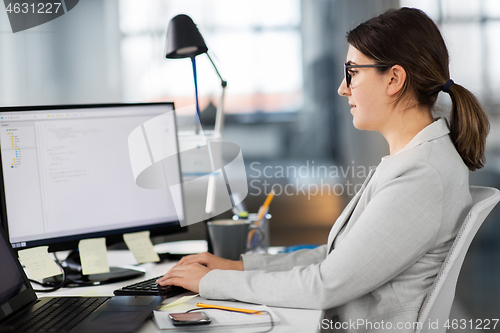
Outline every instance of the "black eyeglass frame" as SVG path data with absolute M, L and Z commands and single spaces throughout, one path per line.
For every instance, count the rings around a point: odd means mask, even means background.
M 389 68 L 392 66 L 379 64 L 363 65 L 351 65 L 347 63 L 345 63 L 344 66 L 345 77 L 347 86 L 347 88 L 349 88 L 352 78 L 352 77 L 348 70 L 352 68 Z

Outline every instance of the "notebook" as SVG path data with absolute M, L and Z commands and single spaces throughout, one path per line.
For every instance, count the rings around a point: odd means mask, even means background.
M 272 327 L 280 322 L 280 318 L 267 306 L 247 303 L 227 301 L 206 300 L 196 295 L 184 297 L 182 299 L 171 301 L 172 307 L 169 303 L 154 311 L 154 315 L 153 320 L 158 328 L 162 330 L 179 330 L 179 326 L 174 326 L 172 320 L 168 317 L 169 313 L 184 312 L 196 308 L 198 302 L 208 303 L 217 306 L 223 306 L 237 308 L 242 308 L 252 310 L 263 311 L 266 312 L 260 315 L 231 312 L 215 309 L 205 309 L 203 310 L 212 320 L 210 324 L 206 326 L 202 325 L 194 327 L 190 327 L 189 330 L 195 330 L 208 331 L 217 328 L 225 329 L 230 328 L 254 326 L 261 326 Z M 187 331 L 187 327 L 181 328 Z
M 162 301 L 162 296 L 126 296 L 104 297 L 73 297 L 69 296 L 57 297 L 44 297 L 38 298 L 16 256 L 7 241 L 2 230 L 0 230 L 0 328 L 0 332 L 68 332 L 75 333 L 90 332 L 95 333 L 104 332 L 109 333 L 118 332 L 122 333 L 135 331 L 150 315 L 153 311 Z

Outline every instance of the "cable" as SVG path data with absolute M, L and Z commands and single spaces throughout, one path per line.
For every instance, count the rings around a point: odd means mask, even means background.
M 66 283 L 67 278 L 66 277 L 66 273 L 63 266 L 62 266 L 55 253 L 53 253 L 55 260 L 56 264 L 60 267 L 62 272 L 62 276 L 61 283 L 58 285 L 53 286 L 51 283 L 45 283 L 30 279 L 28 280 L 32 283 L 33 283 L 46 287 L 50 287 L 52 288 L 40 289 L 32 289 L 36 292 L 50 292 L 55 291 L 63 287 Z
M 184 313 L 188 313 L 196 311 L 214 310 L 218 310 L 232 312 L 240 313 L 248 315 L 257 315 L 253 313 L 244 313 L 242 312 L 225 309 L 213 308 L 196 308 L 187 311 Z M 260 313 L 264 313 L 268 315 L 270 318 L 270 327 L 268 330 L 264 331 L 256 332 L 257 333 L 265 333 L 270 332 L 272 331 L 274 327 L 274 322 L 271 313 L 267 311 L 259 311 Z

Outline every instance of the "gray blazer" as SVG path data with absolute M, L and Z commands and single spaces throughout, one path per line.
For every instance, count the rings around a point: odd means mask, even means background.
M 291 254 L 243 256 L 245 271 L 211 270 L 200 282 L 200 296 L 210 299 L 231 299 L 284 307 L 322 309 L 331 309 L 326 313 L 336 313 L 338 324 L 343 326 L 347 332 L 413 332 L 419 309 L 471 205 L 471 197 L 469 191 L 468 170 L 451 142 L 446 119 L 439 119 L 418 133 L 398 154 L 385 158 L 367 178 L 362 188 L 350 202 L 334 224 L 329 234 L 328 243 L 313 250 L 301 250 Z

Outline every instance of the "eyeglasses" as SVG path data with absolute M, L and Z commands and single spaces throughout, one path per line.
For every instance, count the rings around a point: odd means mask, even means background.
M 351 74 L 349 73 L 349 69 L 354 68 L 372 68 L 370 67 L 379 68 L 389 68 L 392 66 L 386 65 L 375 64 L 369 65 L 350 65 L 347 63 L 345 63 L 344 66 L 345 76 L 347 87 L 349 88 L 352 78 Z

